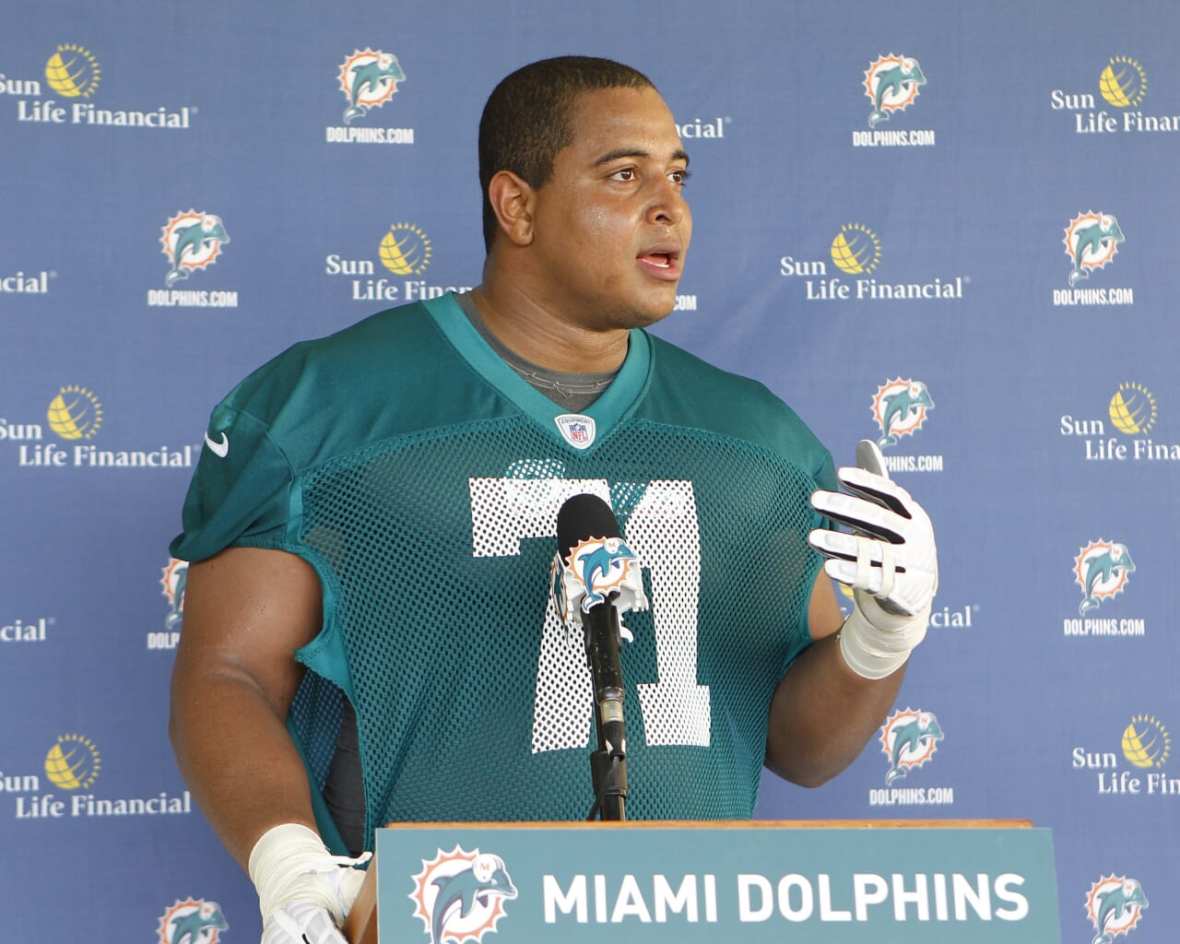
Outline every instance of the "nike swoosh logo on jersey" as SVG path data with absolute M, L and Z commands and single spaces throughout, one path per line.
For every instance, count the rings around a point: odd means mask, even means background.
M 223 431 L 220 435 L 221 443 L 216 442 L 209 437 L 208 433 L 205 434 L 205 444 L 214 454 L 220 458 L 226 458 L 229 450 L 229 443 L 227 437 Z

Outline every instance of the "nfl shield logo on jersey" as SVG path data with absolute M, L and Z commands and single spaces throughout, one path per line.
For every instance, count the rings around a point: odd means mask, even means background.
M 578 449 L 584 449 L 593 444 L 596 434 L 596 423 L 594 418 L 585 415 L 575 414 L 563 414 L 555 417 L 556 425 L 564 438 L 569 444 Z

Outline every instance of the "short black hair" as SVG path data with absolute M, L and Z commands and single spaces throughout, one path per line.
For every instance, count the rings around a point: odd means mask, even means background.
M 555 154 L 573 141 L 570 113 L 577 96 L 583 92 L 623 87 L 639 89 L 655 87 L 651 80 L 636 69 L 605 58 L 582 56 L 563 56 L 533 62 L 515 71 L 500 81 L 488 98 L 480 119 L 478 137 L 479 175 L 483 200 L 483 226 L 485 247 L 489 252 L 499 224 L 487 194 L 490 180 L 500 170 L 510 170 L 535 188 L 544 185 L 552 174 Z

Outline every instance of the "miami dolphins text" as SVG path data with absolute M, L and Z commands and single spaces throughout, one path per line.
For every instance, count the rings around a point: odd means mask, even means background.
M 175 290 L 163 289 L 149 289 L 147 293 L 147 304 L 151 307 L 186 307 L 237 308 L 239 301 L 238 291 Z
M 1103 306 L 1130 305 L 1134 303 L 1133 289 L 1129 287 L 1121 288 L 1073 289 L 1053 289 L 1052 300 L 1054 306 Z
M 326 130 L 326 143 L 367 143 L 390 144 L 414 144 L 414 128 L 382 128 L 339 126 L 327 126 Z
M 1063 636 L 1145 636 L 1146 630 L 1145 618 L 1124 618 L 1120 619 L 1110 618 L 1074 618 L 1063 619 Z
M 795 873 L 777 877 L 747 872 L 736 877 L 737 920 L 743 923 L 762 923 L 778 917 L 792 923 L 868 922 L 879 916 L 869 914 L 872 908 L 883 908 L 897 922 L 1023 921 L 1030 913 L 1029 901 L 1019 889 L 1027 879 L 1016 873 L 966 875 L 958 873 L 881 874 L 856 871 L 848 888 L 834 889 L 830 873 L 807 875 Z M 717 878 L 712 874 L 681 876 L 679 881 L 661 874 L 651 876 L 650 888 L 641 887 L 639 879 L 629 872 L 616 882 L 601 874 L 576 874 L 562 881 L 550 873 L 542 877 L 545 924 L 574 923 L 621 924 L 630 919 L 638 923 L 718 923 Z
M 852 143 L 853 147 L 928 146 L 935 146 L 935 131 L 931 129 L 916 130 L 862 130 L 852 131 Z
M 869 790 L 869 806 L 950 805 L 954 803 L 954 787 L 919 788 L 876 788 Z

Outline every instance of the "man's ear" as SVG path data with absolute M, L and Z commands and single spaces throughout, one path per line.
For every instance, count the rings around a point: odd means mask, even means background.
M 501 233 L 514 245 L 522 247 L 530 245 L 534 236 L 533 227 L 536 198 L 536 192 L 528 183 L 511 171 L 501 170 L 492 177 L 488 186 L 488 196 L 490 204 L 497 218 Z

